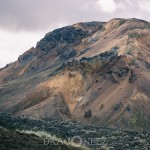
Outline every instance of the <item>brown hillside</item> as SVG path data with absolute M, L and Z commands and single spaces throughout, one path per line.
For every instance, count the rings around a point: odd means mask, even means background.
M 1 69 L 0 74 L 0 111 L 5 112 L 9 112 L 18 115 L 25 115 L 40 119 L 54 118 L 67 120 L 69 119 L 78 120 L 82 122 L 97 123 L 97 124 L 113 126 L 122 128 L 127 127 L 138 129 L 149 129 L 150 121 L 150 51 L 150 23 L 139 19 L 113 19 L 105 23 L 98 22 L 80 23 L 55 30 L 45 35 L 45 36 L 42 40 L 38 42 L 36 47 L 29 50 L 19 57 L 17 61 Z

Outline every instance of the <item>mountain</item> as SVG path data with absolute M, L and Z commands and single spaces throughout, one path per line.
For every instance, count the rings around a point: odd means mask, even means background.
M 17 61 L 0 69 L 0 111 L 16 115 L 23 115 L 38 119 L 48 120 L 52 118 L 62 120 L 75 120 L 83 122 L 122 128 L 131 128 L 143 130 L 149 130 L 150 122 L 150 36 L 150 23 L 143 20 L 133 18 L 131 19 L 113 19 L 108 22 L 97 22 L 79 23 L 58 29 L 55 30 L 46 34 L 44 38 L 39 41 L 36 46 L 30 49 L 20 56 Z

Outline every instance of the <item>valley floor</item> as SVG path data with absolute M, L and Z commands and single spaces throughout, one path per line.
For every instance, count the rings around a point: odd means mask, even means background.
M 150 150 L 150 134 L 146 132 L 141 132 L 126 130 L 115 129 L 106 127 L 100 127 L 88 124 L 82 124 L 78 122 L 74 122 L 69 121 L 65 122 L 54 120 L 45 121 L 39 120 L 34 120 L 30 118 L 22 117 L 14 117 L 7 114 L 0 114 L 0 149 L 3 150 L 61 150 L 80 150 L 84 149 L 113 150 Z M 68 145 L 68 143 L 62 142 L 67 139 L 71 139 L 73 145 Z M 53 140 L 53 142 L 48 142 L 44 144 L 44 139 Z

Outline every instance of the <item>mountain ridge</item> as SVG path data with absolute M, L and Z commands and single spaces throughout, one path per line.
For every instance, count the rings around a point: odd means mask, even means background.
M 19 57 L 17 61 L 0 70 L 0 111 L 5 112 L 9 112 L 16 115 L 26 115 L 40 119 L 57 118 L 64 120 L 78 120 L 82 122 L 94 123 L 124 128 L 128 128 L 149 129 L 149 119 L 150 97 L 149 93 L 150 89 L 149 79 L 150 57 L 150 47 L 149 43 L 150 37 L 150 23 L 139 19 L 119 19 L 117 18 L 105 23 L 101 22 L 80 23 L 54 30 L 53 32 L 47 33 L 43 39 L 38 42 L 36 47 L 29 50 Z

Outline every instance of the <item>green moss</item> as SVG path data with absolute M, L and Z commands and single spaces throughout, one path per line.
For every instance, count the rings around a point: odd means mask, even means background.
M 145 117 L 144 113 L 142 112 L 138 112 L 136 113 L 132 116 L 128 122 L 128 127 L 132 129 L 141 130 L 143 130 L 141 131 L 145 130 L 149 131 L 150 129 L 150 119 L 146 118 Z
M 125 20 L 120 20 L 118 26 L 119 27 L 125 23 L 127 21 Z
M 129 33 L 128 36 L 131 38 L 140 38 L 144 36 L 144 34 L 140 34 L 136 32 L 131 32 L 133 33 Z

